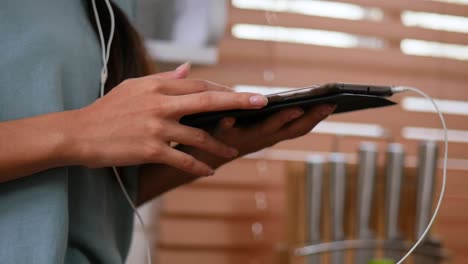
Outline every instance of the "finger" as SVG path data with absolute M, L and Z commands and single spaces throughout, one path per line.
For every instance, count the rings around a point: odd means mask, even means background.
M 258 125 L 253 127 L 252 129 L 256 130 L 261 134 L 271 134 L 277 131 L 286 124 L 298 118 L 304 114 L 304 110 L 300 108 L 293 108 L 287 109 L 274 114 L 263 121 Z
M 210 134 L 214 135 L 216 137 L 222 134 L 223 133 L 233 129 L 236 122 L 236 119 L 232 117 L 225 117 L 218 121 L 217 125 L 210 131 Z
M 175 117 L 179 117 L 190 114 L 215 111 L 239 109 L 258 109 L 264 107 L 268 102 L 267 98 L 263 95 L 251 93 L 244 93 L 222 92 L 208 91 L 210 92 L 205 92 L 181 96 L 176 99 L 169 102 L 172 112 Z
M 158 158 L 159 162 L 179 169 L 198 176 L 209 176 L 214 174 L 214 170 L 209 166 L 203 162 L 200 161 L 190 155 L 173 148 L 166 147 Z
M 181 79 L 177 80 L 159 80 L 159 87 L 158 92 L 167 95 L 174 95 L 172 96 L 180 95 L 184 95 L 209 91 L 232 92 L 233 90 L 229 87 L 212 82 L 206 80 L 190 79 Z
M 303 116 L 280 129 L 272 138 L 276 142 L 287 139 L 298 137 L 306 134 L 312 130 L 318 123 L 330 115 L 334 111 L 336 107 L 333 105 L 321 105 L 308 109 Z
M 236 120 L 235 118 L 231 117 L 225 117 L 220 120 L 217 127 L 218 130 L 227 130 L 233 128 L 235 124 Z
M 191 67 L 191 63 L 187 62 L 177 67 L 175 70 L 171 71 L 154 74 L 147 76 L 147 78 L 167 79 L 181 79 L 185 78 L 189 75 Z
M 182 144 L 191 146 L 208 152 L 221 157 L 229 158 L 233 158 L 238 155 L 238 151 L 235 149 L 221 142 L 210 135 L 210 134 L 203 130 L 187 126 L 182 125 L 174 122 L 174 123 L 165 124 L 165 128 L 163 134 L 164 139 L 169 141 L 176 142 Z

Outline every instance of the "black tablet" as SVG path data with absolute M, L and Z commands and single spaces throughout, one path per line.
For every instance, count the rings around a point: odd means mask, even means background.
M 333 104 L 337 106 L 333 114 L 372 108 L 388 106 L 396 104 L 396 103 L 387 99 L 393 94 L 390 86 L 382 86 L 355 84 L 337 83 L 328 83 L 330 84 L 319 85 L 291 90 L 283 92 L 267 95 L 268 101 L 268 105 L 260 109 L 248 110 L 233 110 L 214 112 L 201 113 L 185 116 L 179 121 L 183 124 L 195 127 L 213 127 L 222 117 L 232 117 L 236 118 L 236 126 L 247 126 L 257 122 L 274 113 L 287 108 L 297 107 L 308 108 L 312 106 L 323 104 Z

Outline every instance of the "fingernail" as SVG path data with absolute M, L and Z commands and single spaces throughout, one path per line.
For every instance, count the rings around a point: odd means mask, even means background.
M 289 119 L 289 120 L 293 120 L 298 118 L 304 114 L 304 111 L 300 110 L 296 110 L 290 114 Z
M 321 108 L 320 113 L 323 117 L 326 117 L 332 113 L 336 109 L 336 105 L 325 105 Z
M 224 122 L 223 126 L 227 128 L 231 128 L 234 124 L 235 123 L 235 119 L 233 118 L 228 118 L 230 117 L 226 118 L 222 121 Z
M 185 69 L 190 70 L 191 64 L 190 62 L 185 62 L 185 63 L 177 67 L 175 70 L 177 72 L 183 71 Z
M 262 95 L 255 95 L 249 98 L 249 100 L 251 105 L 256 106 L 262 107 L 266 105 L 267 105 L 268 101 L 266 97 Z
M 211 176 L 215 174 L 215 170 L 211 169 L 207 172 L 209 173 L 205 176 Z

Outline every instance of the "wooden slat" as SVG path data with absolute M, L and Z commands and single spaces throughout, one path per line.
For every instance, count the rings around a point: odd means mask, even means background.
M 318 144 L 312 149 L 301 149 L 300 145 L 296 146 L 297 149 L 292 149 L 291 145 L 288 149 L 281 148 L 283 143 L 280 143 L 276 146 L 268 150 L 268 156 L 261 158 L 277 162 L 292 161 L 304 161 L 308 159 L 311 154 L 317 155 L 321 155 L 328 158 L 330 154 L 338 149 L 329 147 L 336 144 L 332 138 L 323 136 L 322 138 L 318 137 L 314 142 L 328 141 L 328 146 L 322 146 L 322 144 Z M 379 164 L 385 164 L 385 155 L 384 153 L 388 142 L 383 140 L 366 140 L 356 141 L 357 136 L 353 138 L 348 138 L 340 139 L 340 148 L 337 150 L 344 155 L 350 164 L 356 164 L 358 161 L 358 156 L 356 152 L 360 143 L 364 141 L 370 141 L 376 144 L 377 147 L 382 154 L 378 158 Z M 414 168 L 418 166 L 418 153 L 417 153 L 419 142 L 410 141 L 409 143 L 395 141 L 401 144 L 407 148 L 405 162 L 406 166 L 410 168 Z M 468 159 L 459 159 L 453 158 L 449 155 L 447 162 L 447 170 L 468 171 Z M 443 169 L 443 143 L 439 142 L 440 152 L 438 163 L 438 168 Z M 257 159 L 258 155 L 254 153 L 243 158 L 245 159 Z
M 306 180 L 306 168 L 304 162 L 289 162 L 287 167 L 286 178 L 285 192 L 287 204 L 285 214 L 285 218 L 286 242 L 288 246 L 292 246 L 306 243 L 307 229 L 306 217 L 304 209 L 306 204 L 305 184 Z
M 284 202 L 281 191 L 269 191 L 237 189 L 211 188 L 197 188 L 183 187 L 169 193 L 165 196 L 162 204 L 162 208 L 164 215 L 173 216 L 173 215 L 182 217 L 186 216 L 236 218 L 280 218 L 283 211 Z M 264 194 L 266 203 L 257 204 L 256 196 Z M 238 167 L 238 172 L 246 171 L 246 167 Z
M 306 151 L 327 152 L 332 150 L 334 137 L 332 135 L 318 134 L 311 133 L 299 138 L 292 140 L 282 142 L 277 144 L 273 149 L 301 150 Z M 385 149 L 385 142 L 382 140 L 369 139 L 356 137 L 343 137 L 340 142 L 340 151 L 347 153 L 353 153 L 361 141 L 372 141 L 381 143 L 381 149 Z M 449 149 L 449 157 L 453 159 L 468 159 L 467 144 L 456 143 L 458 144 L 450 144 Z M 395 141 L 404 145 L 408 155 L 415 155 L 420 141 L 402 139 L 400 136 L 395 137 Z M 441 143 L 439 141 L 441 156 L 443 149 Z
M 436 113 L 414 112 L 406 111 L 400 106 L 396 106 L 366 111 L 353 112 L 342 114 L 333 115 L 327 120 L 331 121 L 350 122 L 371 123 L 380 124 L 384 127 L 391 129 L 395 128 L 393 132 L 399 133 L 398 128 L 406 126 L 424 127 L 433 128 L 441 128 L 441 123 Z M 446 120 L 447 125 L 450 129 L 461 130 L 468 130 L 468 123 L 463 121 L 468 117 L 461 115 L 451 115 L 447 114 L 443 116 Z M 390 116 L 394 117 L 382 120 L 382 117 L 388 117 Z
M 422 12 L 439 13 L 452 15 L 459 16 L 468 16 L 468 5 L 455 4 L 449 3 L 445 3 L 427 0 L 413 0 L 409 1 L 405 0 L 394 0 L 390 1 L 386 0 L 339 0 L 339 2 L 349 3 L 369 7 L 376 7 L 389 10 L 403 11 L 406 10 L 418 11 Z
M 262 252 L 264 251 L 244 250 L 193 250 L 180 248 L 176 249 L 169 249 L 163 248 L 158 251 L 158 255 L 159 263 L 182 264 L 224 264 L 245 264 L 254 263 L 275 264 L 275 254 L 270 251 Z
M 263 224 L 263 238 L 257 240 L 252 233 L 252 226 L 253 222 L 249 221 L 233 220 L 207 219 L 201 221 L 198 219 L 185 219 L 164 217 L 160 222 L 160 231 L 159 242 L 162 247 L 182 247 L 206 249 L 206 248 L 221 249 L 252 249 L 257 248 L 272 249 L 274 245 L 282 239 L 282 226 L 281 222 L 260 220 Z
M 389 40 L 416 39 L 422 40 L 443 42 L 468 45 L 468 34 L 433 30 L 415 27 L 408 27 L 398 22 L 392 21 L 381 22 L 361 20 L 347 20 L 304 15 L 288 13 L 277 13 L 277 19 L 274 26 L 317 29 L 342 32 L 381 38 Z M 249 10 L 233 8 L 230 13 L 230 25 L 238 23 L 264 25 L 269 25 L 265 18 L 264 11 Z
M 195 182 L 193 186 L 217 186 L 233 188 L 247 188 L 251 189 L 266 188 L 281 188 L 283 181 L 283 162 L 268 162 L 268 170 L 266 175 L 259 172 L 257 166 L 261 166 L 258 161 L 250 160 L 245 160 L 239 159 L 224 166 L 217 170 L 214 176 L 201 179 Z M 244 169 L 243 173 L 239 173 L 238 168 L 240 166 Z
M 192 76 L 195 78 L 205 78 L 217 82 L 229 85 L 245 84 L 256 85 L 293 87 L 301 87 L 330 82 L 367 83 L 387 85 L 402 85 L 413 86 L 421 89 L 435 98 L 457 100 L 468 100 L 468 94 L 466 90 L 468 86 L 464 77 L 456 78 L 450 77 L 434 69 L 433 73 L 424 73 L 409 71 L 391 71 L 380 68 L 361 68 L 353 66 L 350 62 L 346 64 L 321 63 L 314 60 L 298 62 L 284 62 L 269 58 L 266 54 L 261 60 L 244 62 L 234 58 L 230 59 L 226 58 L 220 64 L 215 67 L 197 68 L 193 70 Z M 274 81 L 266 82 L 263 78 L 263 72 L 268 69 L 273 69 L 275 76 Z M 258 52 L 262 53 L 270 47 L 265 44 Z M 233 46 L 233 48 L 247 48 L 242 45 L 238 47 Z M 274 48 L 274 53 L 278 53 Z
M 282 64 L 287 63 L 313 63 L 317 64 L 340 65 L 343 67 L 349 67 L 372 70 L 379 69 L 398 73 L 403 72 L 411 72 L 415 74 L 421 73 L 430 74 L 437 76 L 450 76 L 456 78 L 462 78 L 467 75 L 468 62 L 437 58 L 404 55 L 397 51 L 379 51 L 366 49 L 350 48 L 345 49 L 341 48 L 325 47 L 287 43 L 275 43 L 272 49 L 272 43 L 265 41 L 242 40 L 234 39 L 229 39 L 222 42 L 220 46 L 220 55 L 222 60 L 236 61 L 246 63 L 252 63 L 265 62 Z

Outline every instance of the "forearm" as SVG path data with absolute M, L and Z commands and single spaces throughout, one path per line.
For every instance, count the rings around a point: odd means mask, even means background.
M 70 154 L 70 148 L 71 144 L 66 133 L 71 112 L 62 112 L 43 115 L 35 117 L 4 122 L 0 122 L 0 183 L 22 177 L 51 168 L 73 164 L 73 158 Z
M 147 165 L 140 166 L 138 199 L 138 204 L 142 204 L 170 190 L 191 182 L 199 178 L 198 176 L 186 172 L 163 164 L 147 164 Z M 217 157 L 211 154 L 192 148 L 185 146 L 179 146 L 178 149 L 196 157 L 199 160 L 204 162 L 215 169 L 229 161 L 229 160 Z

